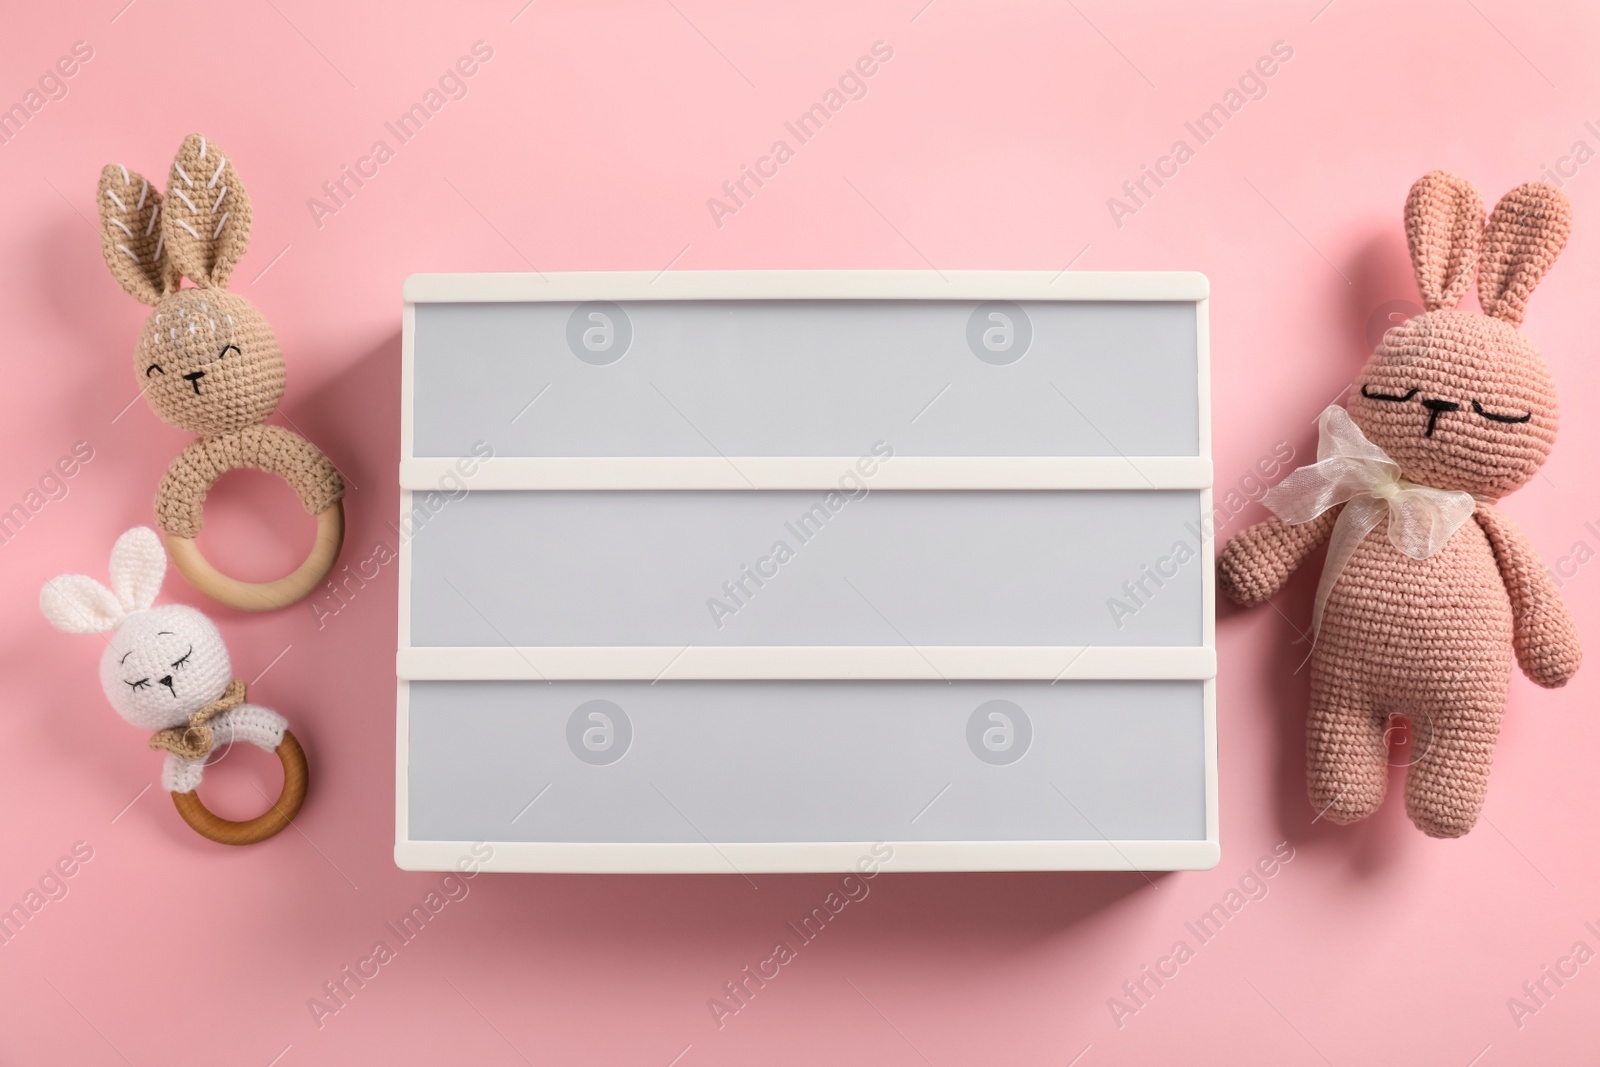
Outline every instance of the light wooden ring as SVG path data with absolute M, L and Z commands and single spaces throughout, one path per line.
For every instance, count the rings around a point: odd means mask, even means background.
M 292 733 L 285 729 L 282 740 L 275 751 L 282 764 L 284 776 L 283 786 L 279 799 L 262 815 L 248 821 L 232 821 L 223 819 L 206 808 L 196 792 L 171 794 L 175 805 L 183 820 L 198 834 L 212 841 L 227 845 L 249 845 L 269 839 L 287 827 L 302 807 L 307 793 L 308 767 L 304 751 Z
M 272 611 L 294 604 L 308 595 L 320 585 L 332 569 L 342 547 L 344 532 L 344 515 L 342 501 L 336 501 L 317 514 L 317 531 L 310 554 L 292 573 L 277 580 L 259 583 L 244 582 L 221 573 L 203 555 L 194 539 L 165 532 L 163 537 L 168 555 L 176 568 L 197 590 L 226 606 L 245 611 Z

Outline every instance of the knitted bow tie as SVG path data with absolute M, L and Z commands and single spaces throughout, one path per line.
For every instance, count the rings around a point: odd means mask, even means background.
M 186 726 L 166 728 L 153 734 L 149 741 L 149 748 L 171 752 L 186 760 L 201 759 L 208 755 L 215 745 L 214 735 L 207 723 L 216 716 L 244 704 L 246 697 L 246 682 L 235 678 L 227 686 L 222 697 L 208 704 L 190 715 Z
M 1333 405 L 1319 416 L 1318 462 L 1292 472 L 1263 496 L 1263 503 L 1283 521 L 1290 524 L 1307 523 L 1335 505 L 1345 504 L 1331 533 L 1327 555 L 1314 606 L 1312 633 L 1317 634 L 1330 591 L 1364 538 L 1387 518 L 1389 542 L 1404 555 L 1421 560 L 1436 554 L 1475 511 L 1476 501 L 1470 493 L 1425 487 L 1400 478 L 1400 467 L 1382 449 L 1368 441 L 1344 408 Z

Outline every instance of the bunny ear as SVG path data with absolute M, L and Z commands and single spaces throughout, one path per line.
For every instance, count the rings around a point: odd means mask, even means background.
M 233 167 L 218 146 L 197 133 L 186 137 L 172 165 L 167 192 L 167 208 L 163 222 L 169 255 L 179 270 L 201 288 L 226 288 L 231 272 L 248 247 L 251 212 L 249 198 Z
M 1496 206 L 1488 222 L 1478 282 L 1480 303 L 1486 314 L 1518 326 L 1522 322 L 1529 295 L 1564 249 L 1571 227 L 1571 205 L 1564 193 L 1549 183 L 1527 183 L 1508 192 Z
M 164 198 L 142 175 L 112 163 L 102 169 L 97 195 L 103 256 L 111 273 L 125 291 L 142 302 L 153 305 L 166 293 L 178 287 L 178 273 L 166 253 L 163 229 L 158 223 Z
M 111 591 L 96 581 L 84 575 L 67 574 L 56 577 L 45 584 L 40 593 L 40 607 L 47 620 L 58 629 L 70 633 L 100 633 L 112 628 L 125 617 L 126 612 Z
M 113 547 L 110 564 L 111 587 L 124 612 L 139 611 L 150 607 L 159 591 L 165 574 L 167 558 L 158 535 L 148 527 L 136 527 L 121 535 Z
M 1484 215 L 1481 198 L 1475 188 L 1462 177 L 1435 170 L 1415 182 L 1408 195 L 1403 216 L 1414 272 L 1427 311 L 1453 308 L 1462 300 L 1478 260 L 1484 231 Z

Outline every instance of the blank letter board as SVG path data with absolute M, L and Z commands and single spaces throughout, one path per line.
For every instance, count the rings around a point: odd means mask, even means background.
M 494 846 L 486 869 L 531 872 L 845 872 L 880 842 L 893 847 L 889 871 L 1208 869 L 1219 860 L 1206 279 L 1198 273 L 672 271 L 656 273 L 414 275 L 405 282 L 400 498 L 396 863 L 407 869 L 447 870 L 481 841 Z

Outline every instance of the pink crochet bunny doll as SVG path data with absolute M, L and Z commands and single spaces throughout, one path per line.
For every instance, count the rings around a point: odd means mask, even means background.
M 1405 804 L 1415 826 L 1433 837 L 1467 834 L 1479 816 L 1507 696 L 1512 655 L 1529 678 L 1547 689 L 1566 684 L 1582 658 L 1574 623 L 1533 546 L 1493 502 L 1530 481 L 1549 457 L 1559 413 L 1550 372 L 1519 327 L 1529 295 L 1557 258 L 1570 232 L 1570 206 L 1553 185 L 1529 183 L 1507 192 L 1485 224 L 1480 196 L 1465 179 L 1436 170 L 1413 185 L 1405 206 L 1406 235 L 1426 312 L 1388 331 L 1362 372 L 1346 409 L 1331 407 L 1322 415 L 1318 463 L 1290 474 L 1264 501 L 1279 516 L 1246 529 L 1231 540 L 1218 560 L 1219 583 L 1241 605 L 1260 604 L 1281 589 L 1294 569 L 1324 541 L 1330 542 L 1314 615 L 1307 755 L 1311 805 L 1335 823 L 1367 818 L 1383 803 L 1388 773 L 1388 724 L 1394 714 L 1409 719 L 1418 753 L 1408 772 Z M 1481 314 L 1457 309 L 1476 270 Z

